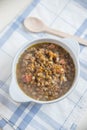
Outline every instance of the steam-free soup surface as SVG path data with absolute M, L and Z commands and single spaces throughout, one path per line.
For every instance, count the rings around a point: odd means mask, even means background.
M 16 75 L 18 83 L 20 87 L 23 91 L 26 94 L 30 97 L 31 97 L 37 100 L 46 101 L 53 100 L 58 98 L 65 94 L 71 87 L 73 83 L 75 75 L 75 66 L 71 57 L 68 52 L 61 47 L 53 43 L 39 43 L 39 44 L 31 46 L 32 47 L 27 48 L 19 58 L 16 70 Z

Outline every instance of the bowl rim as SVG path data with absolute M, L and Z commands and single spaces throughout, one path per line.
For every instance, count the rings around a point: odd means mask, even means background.
M 25 45 L 20 48 L 22 49 L 19 49 L 14 59 L 12 67 L 12 79 L 13 77 L 15 81 L 17 86 L 22 92 L 29 100 L 29 101 L 33 101 L 34 102 L 43 104 L 46 103 L 53 103 L 61 100 L 68 96 L 73 90 L 76 86 L 77 85 L 80 71 L 79 60 L 77 59 L 75 54 L 70 47 L 65 44 L 63 40 L 61 40 L 53 38 L 40 38 L 36 39 L 30 42 L 28 41 Z M 49 42 L 49 41 L 62 47 L 71 55 L 72 53 L 72 56 L 71 56 L 73 60 L 75 67 L 75 72 L 76 70 L 75 74 L 76 72 L 75 77 L 75 78 L 71 87 L 65 94 L 58 98 L 53 100 L 45 101 L 37 100 L 29 96 L 22 90 L 18 84 L 16 76 L 16 68 L 17 62 L 22 53 L 29 47 L 35 44 L 38 44 L 38 42 L 42 43 L 46 41 Z M 27 101 L 22 101 L 25 102 Z

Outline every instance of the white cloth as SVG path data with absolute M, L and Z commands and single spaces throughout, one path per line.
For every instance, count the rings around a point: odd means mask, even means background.
M 42 105 L 33 103 L 15 103 L 10 97 L 8 91 L 10 85 L 12 74 L 12 70 L 11 72 L 13 59 L 17 52 L 19 48 L 21 48 L 24 43 L 25 45 L 25 42 L 29 41 L 38 37 L 45 37 L 43 36 L 47 34 L 42 33 L 36 34 L 28 32 L 23 26 L 23 20 L 28 16 L 34 16 L 39 18 L 44 21 L 47 25 L 55 29 L 56 29 L 69 33 L 73 35 L 74 34 L 83 37 L 87 39 L 87 11 L 86 9 L 87 5 L 87 1 L 77 0 L 76 1 L 72 0 L 54 0 L 56 1 L 48 0 L 34 0 L 32 4 L 19 16 L 9 25 L 7 27 L 1 34 L 0 37 L 0 114 L 4 115 L 9 121 L 10 122 L 15 126 L 17 130 L 71 130 L 76 130 L 78 123 L 80 119 L 84 114 L 87 108 L 87 47 L 79 46 L 81 47 L 80 54 L 80 69 L 81 67 L 79 82 L 78 84 L 72 93 L 66 98 L 58 102 L 50 104 L 46 104 Z M 0 121 L 0 127 L 6 127 L 6 123 L 2 118 Z

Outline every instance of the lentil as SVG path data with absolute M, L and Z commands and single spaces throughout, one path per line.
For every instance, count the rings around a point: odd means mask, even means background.
M 66 50 L 59 46 L 53 43 L 40 43 L 36 45 L 34 45 L 26 49 L 20 57 L 17 64 L 16 73 L 17 80 L 20 87 L 27 95 L 37 100 L 46 101 L 53 100 L 58 98 L 65 94 L 71 87 L 73 83 L 75 75 L 75 66 L 72 59 L 70 55 Z

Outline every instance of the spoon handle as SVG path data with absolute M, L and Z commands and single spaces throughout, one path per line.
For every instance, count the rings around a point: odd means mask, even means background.
M 81 38 L 77 36 L 68 34 L 61 31 L 60 31 L 53 29 L 52 29 L 48 27 L 44 28 L 46 29 L 45 32 L 56 35 L 62 37 L 66 38 L 70 38 L 70 37 L 78 41 L 80 44 L 85 45 L 87 46 L 87 40 Z

